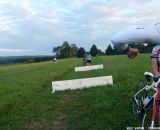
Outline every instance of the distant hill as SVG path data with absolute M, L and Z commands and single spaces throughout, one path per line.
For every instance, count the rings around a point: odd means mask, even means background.
M 42 55 L 38 56 L 12 56 L 0 57 L 0 64 L 6 64 L 21 63 L 30 63 L 44 61 L 52 60 L 54 56 L 45 56 L 47 55 L 43 56 L 45 55 Z

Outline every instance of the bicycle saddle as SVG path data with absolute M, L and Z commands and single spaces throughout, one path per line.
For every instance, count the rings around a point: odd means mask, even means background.
M 153 77 L 154 77 L 154 74 L 150 72 L 146 72 L 145 71 L 144 76 Z

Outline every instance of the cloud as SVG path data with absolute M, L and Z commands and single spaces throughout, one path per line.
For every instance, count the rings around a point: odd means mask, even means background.
M 53 0 L 16 0 L 12 1 L 8 0 L 0 0 L 0 48 L 10 48 L 10 51 L 13 48 L 18 50 L 12 52 L 16 54 L 21 53 L 18 49 L 19 48 L 26 50 L 38 50 L 37 52 L 32 51 L 32 54 L 36 54 L 40 53 L 47 54 L 52 54 L 52 48 L 61 44 L 66 40 L 71 43 L 75 43 L 79 46 L 82 46 L 89 50 L 92 44 L 96 44 L 99 48 L 104 50 L 105 46 L 107 47 L 113 34 L 119 31 L 138 26 L 146 26 L 153 23 L 160 21 L 159 8 L 160 4 L 158 0 L 147 1 L 145 0 L 130 0 L 129 2 L 126 0 L 69 0 Z M 0 55 L 3 55 L 4 50 L 0 49 Z M 28 51 L 29 55 L 31 52 Z

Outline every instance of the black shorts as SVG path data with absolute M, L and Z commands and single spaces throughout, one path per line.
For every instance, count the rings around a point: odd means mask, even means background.
M 91 63 L 91 60 L 87 60 L 87 63 Z

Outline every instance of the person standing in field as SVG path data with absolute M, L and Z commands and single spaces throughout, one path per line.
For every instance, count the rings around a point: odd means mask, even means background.
M 92 57 L 89 52 L 86 52 L 85 56 L 84 54 L 83 63 L 85 65 L 91 65 L 91 61 Z
M 126 52 L 128 57 L 130 58 L 134 58 L 139 54 L 139 50 L 135 48 L 131 48 L 129 45 L 129 44 L 136 43 L 142 43 L 155 44 L 155 46 L 152 51 L 151 55 L 152 61 L 152 68 L 154 73 L 156 77 L 160 77 L 160 24 L 158 23 L 149 26 L 145 28 L 138 28 L 126 31 L 120 32 L 113 36 L 112 40 L 111 41 L 116 48 L 122 51 L 124 51 Z
M 53 60 L 55 64 L 57 61 L 56 56 Z

